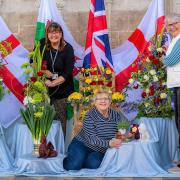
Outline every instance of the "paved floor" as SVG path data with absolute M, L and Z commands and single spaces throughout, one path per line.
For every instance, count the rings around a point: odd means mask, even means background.
M 106 177 L 98 178 L 88 178 L 84 177 L 78 178 L 80 177 L 73 177 L 75 178 L 71 177 L 72 178 L 62 177 L 35 177 L 19 176 L 15 176 L 11 177 L 0 177 L 0 180 L 145 180 L 143 179 L 148 180 L 180 180 L 180 177 L 173 177 L 169 178 L 165 177 L 161 178 L 161 177 L 156 178 L 152 177 L 151 179 L 151 177 L 147 178 L 144 177 L 140 178 L 139 177 L 133 178 L 113 178 L 111 177 L 107 178 L 109 177 L 104 178 Z

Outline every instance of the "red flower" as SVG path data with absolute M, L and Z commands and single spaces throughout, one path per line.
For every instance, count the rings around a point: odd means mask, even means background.
M 43 60 L 42 63 L 43 65 L 47 65 L 48 64 L 47 60 Z
M 139 84 L 133 86 L 134 89 L 138 89 L 138 85 Z
M 156 65 L 160 63 L 161 62 L 157 59 L 155 59 L 154 61 L 153 59 L 153 64 Z
M 149 90 L 150 88 L 149 96 L 153 96 L 155 92 L 154 93 L 154 88 L 155 87 L 151 86 L 150 86 Z
M 45 64 L 43 64 L 41 68 L 41 70 L 46 70 L 47 68 Z
M 32 79 L 30 80 L 34 82 L 37 81 L 37 78 L 33 76 L 34 77 L 29 78 Z
M 142 98 L 145 98 L 146 96 L 146 92 L 144 92 L 141 94 Z
M 155 57 L 152 55 L 150 55 L 149 58 L 151 60 L 153 60 Z
M 155 103 L 159 104 L 161 101 L 162 100 L 158 97 L 154 99 L 154 103 Z
M 43 76 L 44 74 L 44 72 L 40 71 L 38 72 L 37 73 L 38 76 Z
M 23 87 L 24 89 L 28 87 L 30 85 L 27 83 L 26 84 L 25 83 Z

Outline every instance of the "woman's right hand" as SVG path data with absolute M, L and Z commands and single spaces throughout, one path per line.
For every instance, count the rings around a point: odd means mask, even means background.
M 47 78 L 52 78 L 53 74 L 53 72 L 52 74 L 49 70 L 45 70 L 45 74 Z
M 120 139 L 116 139 L 114 138 L 109 141 L 109 146 L 112 148 L 119 148 L 121 144 L 121 140 Z

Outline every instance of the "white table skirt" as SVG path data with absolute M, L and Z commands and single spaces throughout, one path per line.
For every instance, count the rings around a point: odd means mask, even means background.
M 33 149 L 33 140 L 30 132 L 26 124 L 22 123 L 16 123 L 13 134 L 12 135 L 13 140 L 11 141 L 12 143 L 10 148 L 12 155 L 13 153 L 14 158 L 17 158 L 22 155 L 32 153 Z M 51 141 L 54 146 L 55 150 L 57 150 L 59 154 L 64 154 L 64 137 L 61 125 L 58 121 L 53 121 L 53 123 L 50 129 L 49 133 L 47 137 L 47 142 L 50 141 Z

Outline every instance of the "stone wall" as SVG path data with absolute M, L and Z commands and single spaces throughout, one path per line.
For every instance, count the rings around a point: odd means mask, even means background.
M 108 24 L 111 47 L 113 48 L 118 46 L 123 43 L 134 30 L 137 26 L 142 18 L 148 7 L 151 1 L 152 0 L 105 0 L 107 19 Z M 35 29 L 37 19 L 38 11 L 40 0 L 0 0 L 0 14 L 3 18 L 9 27 L 12 32 L 14 33 L 27 49 L 32 49 L 34 41 Z M 66 23 L 73 35 L 77 42 L 84 46 L 85 42 L 87 27 L 88 15 L 90 4 L 90 0 L 56 0 L 56 4 L 64 19 Z M 180 4 L 179 0 L 165 0 L 166 4 L 166 12 L 169 13 L 173 11 L 176 11 L 180 13 Z

